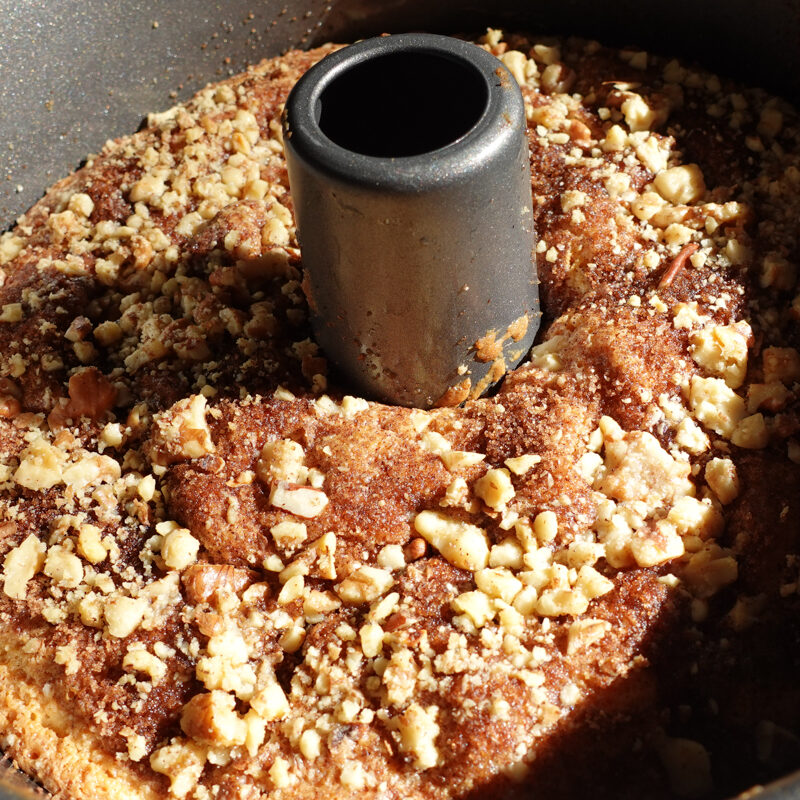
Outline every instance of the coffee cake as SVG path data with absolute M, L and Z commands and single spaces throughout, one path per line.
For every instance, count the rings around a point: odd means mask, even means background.
M 722 797 L 799 766 L 800 454 L 797 254 L 800 135 L 795 111 L 782 101 L 675 62 L 577 40 L 549 41 L 491 30 L 478 42 L 510 67 L 527 103 L 544 324 L 538 345 L 492 397 L 430 411 L 385 406 L 349 395 L 310 336 L 281 137 L 281 107 L 298 76 L 334 46 L 269 60 L 149 120 L 137 135 L 115 141 L 51 190 L 0 239 L 0 560 L 0 747 L 58 798 L 86 798 L 479 797 Z

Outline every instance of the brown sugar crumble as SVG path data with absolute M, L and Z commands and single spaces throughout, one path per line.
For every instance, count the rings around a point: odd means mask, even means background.
M 346 394 L 311 336 L 279 122 L 283 104 L 298 76 L 335 46 L 270 59 L 150 119 L 141 132 L 109 143 L 79 171 L 57 184 L 0 239 L 0 748 L 55 795 L 66 798 L 309 798 L 319 796 L 439 800 L 473 797 L 723 798 L 800 767 L 796 674 L 800 656 L 800 285 L 800 124 L 785 102 L 674 61 L 576 39 L 544 40 L 490 29 L 478 43 L 502 60 L 520 85 L 526 105 L 544 326 L 527 362 L 509 374 L 494 397 L 426 411 L 385 406 Z M 495 333 L 475 346 L 492 362 L 502 343 Z M 500 338 L 517 341 L 524 331 L 522 320 Z M 476 394 L 466 384 L 454 402 Z

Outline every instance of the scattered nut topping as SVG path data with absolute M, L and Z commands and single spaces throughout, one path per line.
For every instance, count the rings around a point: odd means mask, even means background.
M 156 429 L 153 441 L 153 459 L 156 464 L 167 464 L 184 459 L 197 459 L 215 451 L 206 417 L 206 398 L 201 394 L 178 402 L 155 423 Z
M 294 53 L 202 91 L 190 102 L 153 116 L 137 137 L 115 141 L 0 239 L 0 418 L 5 452 L 0 463 L 3 645 L 8 659 L 48 670 L 42 693 L 55 708 L 68 696 L 95 715 L 85 723 L 115 755 L 117 767 L 165 774 L 172 796 L 211 800 L 229 790 L 292 794 L 294 784 L 348 794 L 414 793 L 425 770 L 444 786 L 457 771 L 462 791 L 481 791 L 479 773 L 491 755 L 491 771 L 517 781 L 574 708 L 589 711 L 611 682 L 647 672 L 640 646 L 666 626 L 690 621 L 700 660 L 691 669 L 693 698 L 712 687 L 720 705 L 739 675 L 736 659 L 761 613 L 782 622 L 800 585 L 796 553 L 782 551 L 780 586 L 767 586 L 741 547 L 755 545 L 767 526 L 776 542 L 789 542 L 795 505 L 781 493 L 800 462 L 800 358 L 792 332 L 798 319 L 796 116 L 786 104 L 749 89 L 731 94 L 714 75 L 630 50 L 615 53 L 590 42 L 544 43 L 490 29 L 478 44 L 502 60 L 521 88 L 529 127 L 543 312 L 551 322 L 546 337 L 491 398 L 435 411 L 391 409 L 342 393 L 310 333 L 301 259 L 285 175 L 280 110 L 291 84 L 323 52 Z M 663 710 L 646 697 L 640 717 L 653 722 L 638 754 L 651 774 L 661 764 L 676 796 L 699 796 L 711 790 L 709 758 L 702 743 L 662 736 Z M 449 745 L 490 724 L 492 747 L 465 760 Z M 677 677 L 670 726 L 696 730 Z M 13 731 L 0 744 L 12 757 L 31 758 Z M 726 682 L 715 682 L 716 647 L 725 647 Z M 707 132 L 727 129 L 731 135 L 709 154 Z M 775 509 L 757 505 L 775 486 Z
M 194 563 L 197 559 L 200 543 L 186 528 L 177 527 L 167 533 L 161 546 L 161 555 L 167 567 L 171 569 L 182 570 Z
M 181 718 L 181 728 L 190 738 L 199 743 L 214 746 L 233 747 L 245 743 L 247 732 L 246 722 L 235 711 L 235 696 L 226 692 L 215 690 L 210 692 L 196 695 L 184 706 Z
M 492 509 L 496 511 L 501 511 L 505 509 L 510 501 L 514 498 L 515 492 L 507 469 L 490 469 L 479 479 L 475 482 L 474 487 L 475 494 L 479 497 Z
M 739 482 L 735 465 L 729 458 L 714 458 L 709 461 L 705 469 L 705 477 L 708 484 L 722 503 L 727 504 L 733 501 L 739 495 Z
M 485 532 L 476 526 L 457 520 L 435 511 L 422 511 L 414 520 L 414 528 L 425 540 L 439 551 L 443 557 L 455 566 L 474 571 L 486 567 L 489 556 L 489 545 Z
M 143 598 L 135 598 L 117 594 L 110 597 L 104 603 L 104 615 L 108 633 L 114 638 L 125 638 L 131 635 L 141 624 L 148 602 Z
M 43 572 L 61 587 L 69 589 L 75 588 L 82 582 L 84 575 L 83 565 L 77 556 L 62 546 L 54 545 L 48 549 Z
M 744 417 L 746 413 L 745 401 L 734 392 L 723 380 L 716 378 L 702 378 L 695 375 L 691 381 L 689 396 L 691 408 L 696 418 L 702 423 L 720 435 L 730 437 L 738 424 Z
M 301 445 L 289 439 L 284 439 L 266 443 L 262 449 L 256 469 L 257 475 L 268 484 L 278 481 L 300 484 L 305 483 L 308 471 L 304 464 L 305 454 Z
M 690 493 L 694 490 L 688 478 L 690 470 L 689 464 L 675 459 L 661 447 L 656 438 L 649 433 L 636 431 L 626 435 L 622 440 L 606 442 L 604 464 L 595 481 L 596 487 L 609 497 L 619 500 L 640 500 L 652 507 Z
M 439 758 L 439 754 L 435 745 L 435 741 L 440 731 L 439 725 L 435 722 L 438 708 L 434 706 L 425 708 L 416 703 L 412 703 L 409 707 L 397 720 L 397 729 L 400 735 L 400 748 L 401 752 L 413 758 L 414 768 L 421 770 L 427 770 L 437 765 Z
M 252 576 L 246 571 L 227 564 L 196 564 L 183 569 L 182 581 L 188 601 L 194 605 L 209 602 L 219 595 L 237 595 L 252 582 Z
M 100 528 L 89 523 L 85 523 L 80 526 L 78 538 L 77 547 L 79 554 L 92 564 L 98 564 L 107 558 L 108 549 L 103 542 Z
M 586 648 L 602 640 L 611 628 L 611 624 L 605 620 L 588 618 L 577 620 L 570 625 L 568 637 L 567 655 L 572 655 L 581 649 Z
M 63 467 L 66 461 L 65 454 L 60 450 L 39 437 L 32 442 L 21 454 L 20 463 L 14 475 L 15 482 L 26 489 L 39 490 L 49 489 L 63 481 Z
M 510 471 L 516 475 L 524 475 L 537 464 L 541 462 L 541 456 L 533 454 L 527 454 L 522 456 L 506 459 L 504 463 Z
M 173 739 L 171 743 L 154 751 L 150 757 L 149 764 L 154 771 L 166 775 L 170 780 L 170 793 L 178 798 L 185 798 L 198 783 L 207 759 L 207 749 L 196 744 L 178 739 Z
M 123 668 L 147 675 L 154 686 L 158 685 L 164 678 L 167 673 L 167 666 L 161 659 L 143 649 L 138 649 L 129 650 L 122 662 Z
M 722 377 L 730 388 L 735 389 L 740 387 L 744 381 L 747 368 L 747 340 L 751 332 L 747 322 L 729 326 L 710 326 L 690 336 L 692 356 L 697 363 L 714 375 Z
M 689 204 L 697 201 L 705 194 L 706 188 L 702 172 L 696 163 L 663 170 L 656 175 L 653 182 L 655 188 L 663 198 L 674 205 Z
M 310 519 L 317 517 L 323 512 L 328 504 L 328 498 L 322 490 L 290 483 L 286 481 L 279 481 L 270 492 L 270 503 L 274 506 L 301 518 Z
M 26 596 L 28 583 L 40 569 L 44 566 L 46 546 L 33 534 L 29 534 L 21 544 L 8 552 L 5 557 L 3 567 L 4 591 L 7 596 L 14 599 L 23 600 Z
M 371 602 L 386 593 L 394 583 L 394 579 L 388 570 L 373 567 L 364 566 L 357 569 L 335 587 L 336 592 L 343 602 L 350 604 L 358 604 Z

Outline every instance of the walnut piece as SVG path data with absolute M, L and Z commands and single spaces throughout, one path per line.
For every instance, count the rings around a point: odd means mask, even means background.
M 244 744 L 247 736 L 247 726 L 245 720 L 236 713 L 235 706 L 235 697 L 231 694 L 218 690 L 214 690 L 209 693 L 196 694 L 183 708 L 180 722 L 182 730 L 194 741 L 211 746 L 233 747 Z
M 215 451 L 206 417 L 206 398 L 201 394 L 180 400 L 156 420 L 151 452 L 154 463 L 164 466 L 180 461 L 200 458 Z
M 320 489 L 298 485 L 284 481 L 279 481 L 270 492 L 270 503 L 274 506 L 302 518 L 309 519 L 319 516 L 325 509 L 329 502 L 326 494 Z
M 409 707 L 397 720 L 396 724 L 400 737 L 400 751 L 413 757 L 413 764 L 415 768 L 422 771 L 432 768 L 438 763 L 439 755 L 435 742 L 440 730 L 439 726 L 435 721 L 438 710 L 436 706 L 425 708 L 417 703 L 412 703 Z
M 151 767 L 154 771 L 167 776 L 170 781 L 170 794 L 178 798 L 183 798 L 197 785 L 206 762 L 207 748 L 174 737 L 171 743 L 160 748 L 152 753 L 149 762 Z
M 485 532 L 477 526 L 451 518 L 440 512 L 427 510 L 419 513 L 414 520 L 414 527 L 426 541 L 438 550 L 447 561 L 460 568 L 474 571 L 487 567 L 489 556 L 489 544 Z
M 27 591 L 27 584 L 44 565 L 46 547 L 35 535 L 30 534 L 21 544 L 6 554 L 3 567 L 4 591 L 7 596 L 16 599 L 25 599 Z
M 383 595 L 394 583 L 394 578 L 389 571 L 375 567 L 363 566 L 353 572 L 334 588 L 343 602 L 353 605 L 372 601 Z

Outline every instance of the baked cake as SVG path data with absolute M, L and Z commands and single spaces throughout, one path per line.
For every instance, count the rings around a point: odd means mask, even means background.
M 780 100 L 679 63 L 575 40 L 547 41 L 490 30 L 479 43 L 504 61 L 522 87 L 528 116 L 544 323 L 538 346 L 492 397 L 430 411 L 390 407 L 350 396 L 310 336 L 281 139 L 281 105 L 300 74 L 334 47 L 286 54 L 201 91 L 189 103 L 152 116 L 139 134 L 110 142 L 78 172 L 57 184 L 0 239 L 0 564 L 0 748 L 59 798 L 514 798 L 720 798 L 800 766 L 800 483 L 798 230 L 800 215 L 800 130 L 795 112 Z

